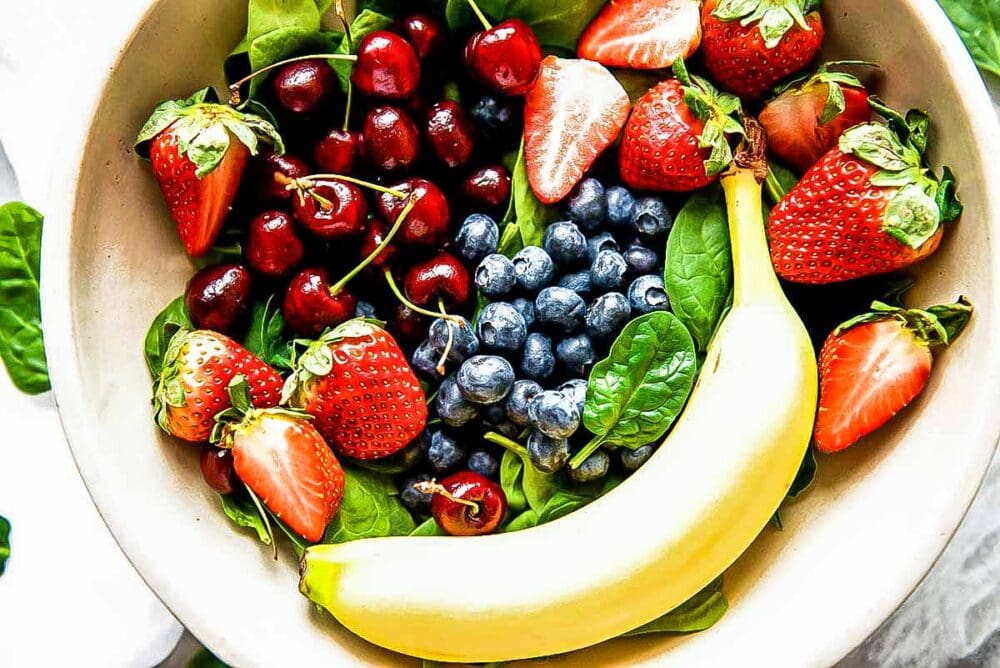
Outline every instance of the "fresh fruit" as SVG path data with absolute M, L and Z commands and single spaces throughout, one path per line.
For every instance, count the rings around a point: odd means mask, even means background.
M 434 104 L 427 113 L 427 120 L 425 128 L 425 136 L 437 158 L 448 167 L 453 168 L 466 164 L 472 156 L 475 145 L 473 128 L 462 106 L 453 101 L 447 100 Z
M 210 89 L 203 89 L 187 99 L 166 101 L 156 108 L 138 135 L 136 142 L 137 153 L 150 159 L 155 176 L 186 251 L 193 257 L 203 255 L 211 248 L 235 200 L 243 173 L 250 155 L 256 155 L 261 141 L 274 145 L 275 153 L 282 154 L 285 149 L 276 129 L 264 119 L 214 102 Z
M 561 266 L 569 267 L 580 263 L 587 257 L 587 239 L 576 224 L 568 221 L 552 223 L 545 230 L 543 238 L 543 247 L 553 260 Z
M 316 336 L 326 329 L 340 324 L 354 317 L 357 301 L 353 294 L 345 290 L 332 294 L 327 269 L 319 267 L 305 269 L 295 276 L 290 282 L 286 291 L 282 307 L 282 314 L 287 325 L 294 332 L 302 336 Z
M 414 48 L 418 58 L 424 60 L 437 55 L 445 40 L 445 33 L 440 23 L 431 17 L 423 14 L 418 14 L 404 17 L 393 30 L 403 36 Z
M 647 445 L 634 450 L 630 450 L 626 448 L 621 449 L 620 457 L 623 468 L 629 472 L 633 472 L 637 470 L 648 461 L 655 451 L 655 447 L 651 445 Z
M 618 242 L 612 234 L 608 232 L 603 232 L 591 237 L 587 241 L 587 261 L 592 264 L 597 258 L 602 251 L 608 251 L 618 253 L 620 249 Z
M 362 141 L 359 133 L 334 127 L 323 134 L 314 146 L 312 152 L 313 162 L 321 171 L 339 174 L 349 174 L 354 171 Z M 309 173 L 308 169 L 301 174 L 296 175 L 292 178 L 305 177 Z
M 919 116 L 920 132 L 904 139 L 886 125 L 874 123 L 857 126 L 842 134 L 837 147 L 828 152 L 772 210 L 768 223 L 773 264 L 782 278 L 799 283 L 825 284 L 895 271 L 911 265 L 927 257 L 938 248 L 944 231 L 942 224 L 957 217 L 961 211 L 947 172 L 944 184 L 924 167 L 922 156 L 925 141 L 926 117 Z M 913 144 L 910 138 L 916 138 L 919 146 Z
M 374 253 L 379 246 L 385 242 L 387 233 L 389 229 L 383 222 L 377 219 L 372 219 L 369 223 L 368 228 L 361 242 L 360 251 L 361 258 L 365 258 Z M 390 242 L 375 258 L 370 264 L 378 269 L 389 265 L 395 258 L 398 252 L 398 248 Z
M 631 307 L 628 299 L 624 294 L 617 292 L 609 292 L 597 298 L 588 308 L 585 319 L 587 333 L 592 337 L 598 339 L 608 339 L 616 336 L 631 319 Z
M 529 91 L 536 79 L 542 59 L 541 47 L 533 30 L 522 19 L 514 18 L 505 20 L 492 27 L 473 1 L 469 0 L 470 7 L 475 11 L 486 30 L 473 34 L 465 47 L 464 58 L 469 71 L 484 84 L 505 95 L 512 96 L 523 95 Z
M 671 231 L 674 221 L 671 213 L 662 199 L 655 197 L 644 197 L 637 201 L 632 220 L 632 228 L 640 234 L 649 237 L 655 237 L 667 235 Z
M 512 181 L 510 173 L 501 165 L 480 168 L 469 175 L 463 183 L 463 192 L 470 201 L 474 203 L 496 208 L 507 204 L 510 198 Z
M 524 342 L 522 359 L 520 367 L 520 372 L 530 379 L 538 381 L 544 381 L 551 377 L 555 370 L 555 357 L 551 338 L 539 332 L 533 332 L 528 334 Z
M 507 360 L 501 357 L 493 355 L 477 355 L 465 361 L 461 366 L 455 377 L 458 387 L 464 398 L 472 403 L 484 405 L 495 404 L 501 401 L 509 394 L 515 379 L 513 368 Z
M 432 494 L 419 491 L 418 486 L 420 482 L 427 482 L 432 479 L 430 475 L 426 474 L 421 474 L 413 478 L 407 479 L 403 484 L 400 494 L 400 499 L 406 508 L 413 513 L 419 513 L 427 516 L 430 512 L 430 505 L 432 498 Z
M 312 114 L 318 112 L 333 96 L 335 91 L 339 90 L 335 73 L 328 63 L 320 58 L 290 62 L 277 69 L 271 81 L 273 96 L 284 110 L 298 114 Z
M 424 315 L 415 311 L 404 304 L 400 303 L 395 308 L 388 324 L 389 331 L 397 340 L 405 344 L 417 341 L 426 336 L 428 324 L 428 318 Z
M 474 274 L 474 280 L 476 285 L 485 296 L 495 299 L 504 297 L 515 288 L 517 281 L 516 272 L 512 260 L 503 255 L 496 252 L 484 257 L 477 267 Z
M 443 432 L 436 431 L 432 433 L 428 453 L 428 461 L 436 473 L 443 473 L 456 467 L 465 457 L 465 453 L 458 445 L 457 441 Z
M 585 60 L 565 59 L 549 56 L 543 61 L 537 82 L 527 94 L 525 110 L 525 153 L 529 181 L 533 190 L 540 200 L 548 204 L 557 202 L 565 197 L 581 179 L 597 158 L 618 136 L 628 117 L 630 106 L 628 95 L 612 74 L 600 64 Z
M 596 360 L 593 344 L 589 336 L 585 333 L 565 338 L 556 345 L 556 358 L 565 370 L 569 373 L 577 375 L 584 374 Z
M 591 267 L 591 280 L 593 288 L 600 291 L 611 291 L 624 289 L 628 266 L 623 256 L 615 250 L 602 250 L 597 255 Z
M 552 390 L 546 390 L 536 395 L 528 405 L 528 416 L 530 425 L 552 439 L 563 439 L 568 438 L 576 432 L 580 425 L 581 416 L 572 398 L 561 392 Z
M 461 306 L 467 303 L 471 295 L 472 280 L 463 264 L 450 253 L 441 252 L 427 260 L 412 265 L 406 275 L 404 283 L 405 294 L 411 301 L 419 306 L 438 305 L 440 301 L 447 307 Z
M 655 272 L 659 264 L 659 258 L 655 251 L 643 246 L 631 246 L 623 252 L 623 256 L 629 269 L 629 276 L 635 277 Z
M 527 337 L 527 327 L 523 317 L 514 307 L 505 302 L 493 302 L 486 305 L 482 310 L 476 324 L 478 338 L 485 347 L 499 351 L 513 352 L 519 350 L 524 344 Z
M 528 407 L 534 397 L 543 391 L 542 386 L 533 380 L 516 380 L 505 403 L 505 413 L 509 420 L 519 427 L 526 427 L 529 423 Z
M 556 473 L 562 470 L 568 462 L 571 454 L 568 440 L 564 438 L 552 438 L 537 430 L 532 430 L 527 441 L 526 447 L 532 466 L 543 473 Z
M 491 217 L 481 214 L 471 214 L 463 223 L 455 239 L 455 247 L 459 256 L 470 263 L 477 264 L 490 254 L 496 253 L 499 241 L 499 226 Z
M 269 152 L 261 158 L 252 163 L 249 169 L 254 190 L 259 198 L 264 201 L 283 202 L 291 199 L 292 193 L 287 187 L 287 180 L 305 177 L 310 173 L 309 165 L 301 159 L 288 153 L 280 154 Z
M 515 127 L 514 121 L 516 113 L 512 100 L 487 95 L 479 99 L 472 108 L 471 114 L 476 121 L 480 132 L 487 140 L 494 141 L 501 140 L 513 134 Z
M 429 482 L 420 483 L 419 488 L 427 493 L 432 494 L 431 509 L 434 519 L 444 532 L 453 536 L 475 536 L 488 534 L 497 529 L 505 516 L 507 505 L 506 497 L 500 485 L 473 471 L 464 471 L 445 478 L 440 484 Z
M 577 51 L 580 58 L 596 61 L 606 66 L 630 69 L 665 69 L 671 67 L 677 59 L 686 60 L 697 50 L 701 40 L 701 14 L 698 0 L 611 0 L 585 30 L 579 41 Z
M 251 286 L 250 274 L 245 267 L 235 264 L 221 264 L 207 266 L 195 274 L 188 282 L 185 293 L 185 304 L 193 324 L 200 329 L 209 329 L 226 334 L 231 334 L 244 324 L 249 313 Z
M 450 376 L 442 381 L 434 402 L 436 413 L 446 425 L 453 427 L 461 427 L 472 421 L 478 414 L 478 407 L 465 399 L 457 386 L 454 376 Z
M 606 193 L 607 206 L 608 210 L 608 217 L 613 227 L 621 229 L 631 224 L 634 218 L 636 206 L 636 201 L 634 196 L 627 188 L 620 186 L 615 186 L 608 189 Z
M 335 239 L 356 238 L 362 235 L 366 227 L 368 207 L 362 190 L 356 185 L 337 178 L 310 178 L 293 181 L 296 190 L 292 208 L 295 218 L 312 233 L 323 239 Z
M 527 246 L 521 250 L 513 257 L 512 262 L 518 288 L 527 293 L 534 294 L 551 283 L 555 274 L 555 267 L 551 257 L 543 248 L 536 246 Z
M 254 406 L 264 408 L 276 406 L 280 398 L 282 378 L 261 360 L 227 336 L 207 330 L 187 330 L 181 329 L 171 338 L 160 373 L 154 384 L 153 404 L 157 423 L 167 433 L 187 441 L 204 442 L 210 438 L 216 415 L 230 407 L 230 399 L 226 387 L 236 374 L 244 376 L 249 384 L 250 398 Z
M 547 287 L 539 292 L 535 302 L 536 313 L 539 321 L 551 327 L 567 333 L 575 331 L 584 321 L 586 306 L 581 296 L 572 290 L 561 287 Z
M 571 220 L 579 225 L 581 229 L 590 232 L 595 230 L 605 222 L 608 216 L 606 193 L 604 186 L 599 180 L 591 177 L 585 179 L 578 184 L 571 193 L 567 205 L 567 212 Z
M 530 328 L 534 325 L 537 319 L 533 300 L 526 297 L 517 297 L 509 302 L 512 307 L 520 314 L 525 321 L 527 327 Z
M 303 259 L 305 252 L 304 246 L 295 229 L 291 215 L 283 211 L 271 210 L 257 215 L 249 224 L 245 252 L 247 262 L 254 271 L 270 279 L 279 279 L 288 275 Z
M 369 164 L 382 171 L 390 172 L 404 169 L 412 165 L 418 156 L 420 141 L 419 131 L 409 115 L 396 107 L 380 106 L 371 110 L 364 120 L 362 135 L 362 151 Z
M 393 185 L 392 189 L 415 202 L 413 208 L 399 233 L 400 243 L 407 246 L 436 247 L 443 243 L 448 236 L 450 219 L 450 208 L 446 197 L 438 187 L 428 180 L 417 178 L 410 178 Z M 379 214 L 386 220 L 396 220 L 408 200 L 388 193 L 381 193 L 377 202 Z
M 479 347 L 479 341 L 471 324 L 464 318 L 456 316 L 448 319 L 438 318 L 432 322 L 428 332 L 428 341 L 432 349 L 439 355 L 445 355 L 449 361 L 461 363 L 476 353 Z
M 207 485 L 220 494 L 232 494 L 236 489 L 236 478 L 233 466 L 233 461 L 231 452 L 206 443 L 202 448 L 199 461 L 202 474 Z
M 868 94 L 863 85 L 855 76 L 846 73 L 831 71 L 829 67 L 840 63 L 830 63 L 822 65 L 815 74 L 791 83 L 783 88 L 778 96 L 767 103 L 759 115 L 759 120 L 767 132 L 769 151 L 775 158 L 802 173 L 821 159 L 828 151 L 836 146 L 841 135 L 849 128 L 871 121 L 872 115 Z
M 369 96 L 393 99 L 404 99 L 410 96 L 417 88 L 420 82 L 421 70 L 417 54 L 412 45 L 401 37 L 388 31 L 376 30 L 366 35 L 358 46 L 358 57 L 351 76 L 351 81 L 358 90 Z
M 776 84 L 808 66 L 821 47 L 824 37 L 824 28 L 816 0 L 706 0 L 702 7 L 702 49 L 704 65 L 713 79 L 724 89 L 751 100 L 759 98 Z
M 631 308 L 635 315 L 644 314 L 656 311 L 663 311 L 670 310 L 670 304 L 662 275 L 656 274 L 640 276 L 633 281 L 628 288 L 628 297 Z
M 820 396 L 814 438 L 817 448 L 824 453 L 840 452 L 884 424 L 920 394 L 926 385 L 932 369 L 932 348 L 947 346 L 963 331 L 972 313 L 972 307 L 963 297 L 957 303 L 922 309 L 904 309 L 876 302 L 871 311 L 839 326 L 826 340 L 819 356 Z
M 480 450 L 470 453 L 467 462 L 467 466 L 470 471 L 486 478 L 493 478 L 498 474 L 500 463 L 495 456 L 485 451 Z
M 610 465 L 610 458 L 606 451 L 598 450 L 588 457 L 579 467 L 569 469 L 569 477 L 574 481 L 580 483 L 586 483 L 602 479 L 607 475 Z
M 425 428 L 427 409 L 424 393 L 395 340 L 383 329 L 368 321 L 355 318 L 321 335 L 299 358 L 295 370 L 285 385 L 283 399 L 286 404 L 301 409 L 314 416 L 316 427 L 334 450 L 343 455 L 368 460 L 386 457 L 405 447 Z
M 679 78 L 664 81 L 645 94 L 636 105 L 624 131 L 619 157 L 621 178 L 625 184 L 634 189 L 687 192 L 699 189 L 711 184 L 730 163 L 732 154 L 726 135 L 742 133 L 742 128 L 734 116 L 742 106 L 735 96 L 719 92 L 705 79 L 687 74 L 682 61 L 678 61 L 674 68 Z

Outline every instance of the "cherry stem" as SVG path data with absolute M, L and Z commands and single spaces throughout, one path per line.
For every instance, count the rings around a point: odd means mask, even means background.
M 438 363 L 436 370 L 443 377 L 446 373 L 446 363 L 454 344 L 454 333 L 452 320 L 445 320 L 448 330 L 448 336 L 446 344 Z M 443 300 L 439 297 L 438 302 L 439 310 L 443 316 L 448 316 Z
M 480 508 L 479 504 L 471 500 L 463 499 L 457 497 L 447 490 L 444 486 L 432 479 L 431 481 L 422 481 L 414 484 L 414 489 L 423 494 L 435 494 L 440 495 L 451 501 L 471 508 L 473 517 L 479 514 Z
M 468 3 L 471 9 L 475 14 L 486 30 L 491 30 L 493 26 L 485 15 L 478 6 L 475 0 L 467 0 Z
M 405 220 L 416 204 L 416 198 L 411 196 L 409 200 L 380 244 L 358 265 L 350 272 L 331 287 L 329 291 L 332 296 L 335 296 L 343 290 L 349 282 L 365 269 L 376 259 L 381 255 L 390 244 L 397 233 L 402 226 Z
M 383 186 L 367 181 L 344 175 L 329 173 L 314 174 L 296 179 L 292 179 L 279 173 L 275 177 L 280 183 L 284 183 L 289 190 L 294 189 L 308 189 L 314 186 L 313 181 L 321 179 L 337 180 L 353 184 L 378 192 L 388 194 L 398 199 L 404 200 L 408 198 L 408 194 L 401 191 Z
M 484 440 L 499 445 L 509 451 L 523 458 L 528 456 L 527 449 L 519 443 L 499 433 L 490 431 L 483 435 Z
M 299 56 L 277 62 L 259 69 L 246 76 L 230 85 L 229 88 L 231 95 L 229 102 L 231 106 L 237 106 L 241 104 L 241 89 L 243 85 L 262 74 L 287 64 L 309 60 L 317 59 L 338 60 L 354 62 L 357 60 L 357 56 L 352 54 L 314 54 L 312 55 Z
M 351 27 L 346 15 L 342 0 L 336 0 L 335 8 L 337 16 L 343 28 L 348 48 L 348 52 L 353 54 L 354 50 L 354 45 Z M 349 130 L 349 126 L 351 114 L 353 98 L 353 83 L 348 78 L 347 87 L 347 93 L 344 122 L 342 128 L 345 133 Z
M 399 288 L 392 275 L 391 271 L 387 266 L 384 270 L 385 278 L 390 289 L 396 297 L 403 305 L 416 313 L 433 318 L 441 318 L 457 322 L 461 324 L 462 320 L 461 316 L 456 316 L 448 314 L 443 314 L 423 308 L 415 304 L 407 298 Z

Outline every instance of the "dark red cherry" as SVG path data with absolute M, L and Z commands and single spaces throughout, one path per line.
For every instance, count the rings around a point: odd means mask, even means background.
M 358 59 L 354 66 L 351 78 L 353 84 L 363 93 L 370 96 L 394 99 L 403 99 L 410 95 L 417 89 L 420 79 L 420 64 L 414 47 L 400 36 L 384 30 L 379 30 L 368 34 L 361 41 L 358 47 Z
M 524 95 L 532 86 L 539 72 L 542 56 L 540 45 L 534 32 L 524 21 L 515 18 L 506 20 L 485 31 L 477 33 L 471 37 L 466 46 L 465 53 L 466 64 L 474 76 L 503 94 L 514 96 Z
M 291 280 L 286 292 L 282 309 L 284 319 L 289 328 L 298 335 L 312 337 L 318 335 L 328 327 L 332 327 L 353 317 L 358 302 L 353 295 L 345 290 L 331 296 L 328 272 L 322 268 L 310 268 L 302 271 Z
M 425 490 L 433 494 L 431 505 L 431 512 L 436 522 L 447 534 L 455 536 L 471 536 L 488 534 L 496 530 L 504 518 L 507 508 L 507 500 L 505 494 L 499 484 L 471 471 L 462 471 L 446 478 L 438 484 L 417 483 L 426 485 Z
M 296 219 L 317 236 L 326 239 L 338 239 L 358 237 L 364 232 L 366 226 L 368 207 L 362 190 L 354 184 L 334 179 L 317 179 L 312 185 L 304 190 L 300 198 L 297 192 L 293 200 L 293 212 Z
M 265 201 L 286 201 L 290 199 L 292 194 L 286 187 L 284 183 L 277 181 L 276 175 L 294 179 L 306 176 L 310 173 L 309 165 L 301 159 L 289 153 L 278 155 L 270 152 L 260 160 L 254 163 L 253 172 L 253 185 L 260 200 Z
M 360 250 L 360 259 L 363 260 L 371 255 L 384 241 L 389 228 L 386 224 L 374 218 L 370 223 L 361 243 Z M 372 262 L 369 266 L 380 268 L 387 266 L 395 257 L 399 251 L 391 241 Z
M 365 158 L 374 167 L 386 172 L 404 169 L 410 166 L 417 158 L 420 143 L 419 130 L 411 118 L 403 111 L 397 108 L 383 106 L 372 109 L 364 120 L 362 132 L 362 147 Z
M 443 163 L 452 168 L 464 165 L 471 158 L 474 148 L 474 130 L 463 108 L 455 101 L 445 100 L 432 106 L 427 114 L 426 135 L 435 154 Z
M 248 265 L 256 272 L 270 279 L 279 279 L 288 275 L 301 261 L 304 255 L 304 245 L 295 230 L 292 216 L 284 211 L 273 210 L 261 213 L 250 222 L 248 231 L 245 255 Z
M 199 271 L 189 280 L 185 295 L 185 303 L 194 325 L 201 329 L 208 329 L 229 335 L 239 329 L 244 322 L 249 311 L 251 286 L 250 274 L 245 267 L 235 264 L 220 264 L 206 267 Z
M 414 345 L 427 338 L 429 319 L 400 303 L 395 309 L 391 318 L 388 323 L 388 330 L 400 343 Z
M 314 164 L 323 172 L 342 174 L 349 174 L 354 171 L 361 140 L 359 134 L 353 131 L 334 128 L 325 133 L 314 146 L 312 154 Z
M 429 16 L 421 14 L 407 16 L 394 26 L 394 30 L 408 40 L 413 46 L 419 59 L 424 60 L 439 52 L 444 41 L 445 34 L 440 23 Z
M 511 190 L 511 176 L 505 167 L 498 165 L 482 168 L 472 173 L 463 183 L 463 190 L 466 196 L 474 203 L 496 208 L 508 204 Z
M 232 494 L 236 488 L 236 479 L 231 451 L 227 449 L 222 449 L 206 443 L 202 448 L 200 456 L 200 467 L 204 480 L 212 489 L 221 494 Z
M 448 252 L 441 252 L 433 257 L 412 266 L 405 276 L 404 285 L 405 294 L 417 306 L 436 307 L 440 298 L 447 309 L 465 304 L 471 295 L 472 279 L 464 264 Z
M 414 206 L 401 227 L 398 237 L 403 245 L 409 245 L 427 247 L 437 247 L 447 239 L 449 231 L 450 211 L 447 199 L 441 190 L 431 182 L 424 179 L 409 178 L 391 187 L 407 196 L 412 194 L 416 197 Z M 384 220 L 394 222 L 403 210 L 407 200 L 398 198 L 388 193 L 381 193 L 377 200 L 379 213 Z
M 318 111 L 334 94 L 339 87 L 334 71 L 326 61 L 319 59 L 314 59 L 289 63 L 278 69 L 272 79 L 272 90 L 279 104 L 288 111 L 299 114 L 308 114 Z

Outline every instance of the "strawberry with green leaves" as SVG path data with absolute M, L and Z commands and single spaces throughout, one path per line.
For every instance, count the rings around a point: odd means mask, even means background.
M 932 368 L 934 350 L 951 344 L 965 328 L 972 314 L 972 305 L 961 297 L 957 303 L 922 309 L 905 309 L 876 302 L 870 312 L 842 324 L 827 339 L 819 356 L 820 390 L 819 406 L 814 433 L 815 446 L 822 452 L 831 453 L 843 450 L 884 424 L 920 394 L 927 384 Z
M 326 332 L 298 357 L 293 374 L 287 379 L 283 392 L 283 404 L 302 410 L 315 417 L 315 426 L 337 453 L 358 459 L 369 460 L 384 458 L 403 448 L 415 439 L 425 427 L 427 418 L 426 396 L 406 358 L 394 338 L 375 321 L 354 318 Z
M 638 101 L 625 128 L 619 154 L 620 179 L 629 187 L 644 190 L 688 192 L 710 185 L 732 161 L 732 152 L 727 135 L 743 135 L 743 127 L 736 118 L 741 111 L 740 100 L 732 95 L 718 92 L 706 79 L 689 75 L 682 60 L 673 65 L 677 78 L 661 82 Z
M 263 118 L 215 102 L 211 89 L 205 88 L 187 99 L 165 101 L 156 108 L 140 132 L 136 142 L 136 151 L 151 161 L 153 171 L 185 249 L 193 257 L 201 256 L 211 248 L 236 197 L 249 156 L 256 155 L 261 142 L 273 145 L 276 153 L 281 154 L 284 150 L 281 138 L 274 126 Z

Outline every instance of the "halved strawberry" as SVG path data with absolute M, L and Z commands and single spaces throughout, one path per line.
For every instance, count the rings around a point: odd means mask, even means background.
M 585 30 L 578 44 L 579 57 L 599 62 L 607 66 L 634 69 L 659 69 L 671 67 L 677 59 L 685 60 L 697 50 L 701 40 L 700 0 L 611 0 Z
M 936 306 L 926 310 L 897 308 L 876 301 L 872 311 L 841 325 L 827 339 L 819 356 L 820 396 L 814 436 L 816 446 L 821 452 L 831 453 L 841 451 L 884 424 L 922 392 L 930 376 L 933 361 L 932 347 L 947 346 L 959 336 L 972 314 L 972 305 L 963 296 L 955 304 Z
M 628 117 L 630 103 L 626 91 L 610 72 L 600 64 L 590 61 L 549 56 L 543 60 L 538 80 L 526 96 L 525 119 L 525 153 L 529 181 L 534 192 L 542 202 L 551 204 L 563 199 L 581 179 L 600 154 L 616 140 Z

